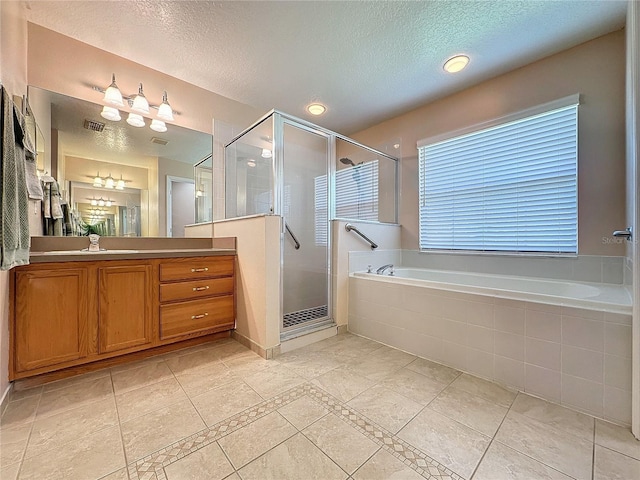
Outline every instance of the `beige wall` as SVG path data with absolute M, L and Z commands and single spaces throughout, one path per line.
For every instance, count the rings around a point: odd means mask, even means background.
M 22 2 L 9 2 L 1 1 L 0 6 L 0 80 L 10 95 L 22 96 L 26 94 L 27 65 L 26 61 L 27 43 L 27 26 L 23 11 Z M 5 271 L 0 271 L 0 400 L 2 399 L 9 385 L 8 376 L 9 338 L 8 326 L 9 288 L 9 273 Z
M 416 109 L 351 136 L 364 144 L 376 145 L 394 138 L 402 138 L 402 165 L 400 219 L 402 226 L 402 246 L 406 249 L 418 249 L 418 181 L 416 141 L 477 124 L 575 93 L 581 93 L 581 105 L 579 111 L 579 163 L 578 167 L 579 253 L 583 255 L 624 255 L 624 245 L 603 242 L 603 237 L 611 237 L 611 232 L 625 226 L 624 82 L 625 78 L 625 32 L 619 31 L 601 37 Z
M 627 225 L 633 228 L 634 236 L 633 243 L 627 243 L 625 281 L 630 287 L 633 292 L 632 339 L 632 431 L 636 438 L 640 439 L 640 310 L 638 289 L 640 288 L 640 244 L 637 237 L 640 224 L 640 208 L 638 204 L 640 197 L 640 139 L 639 127 L 640 121 L 640 6 L 637 2 L 629 2 L 627 20 L 627 134 L 627 172 L 628 176 L 627 189 Z
M 167 176 L 169 176 L 194 179 L 194 169 L 193 165 L 183 162 L 176 161 L 161 157 L 158 157 L 158 223 L 159 227 L 158 232 L 158 236 L 167 236 L 167 185 Z M 195 210 L 195 201 L 194 203 L 194 212 Z
M 118 86 L 125 95 L 137 92 L 138 83 L 143 82 L 145 94 L 151 103 L 158 104 L 161 100 L 163 91 L 167 90 L 173 109 L 182 113 L 176 117 L 175 124 L 203 132 L 211 133 L 213 116 L 234 125 L 249 125 L 264 112 L 162 73 L 34 24 L 28 23 L 28 84 L 66 95 L 97 103 L 101 102 L 101 94 L 91 89 L 92 84 L 106 88 L 110 82 L 112 73 L 116 74 Z
M 237 294 L 236 303 L 236 331 L 262 353 L 280 345 L 280 333 L 280 216 L 257 216 L 213 223 L 213 237 L 236 237 L 237 262 L 236 281 Z

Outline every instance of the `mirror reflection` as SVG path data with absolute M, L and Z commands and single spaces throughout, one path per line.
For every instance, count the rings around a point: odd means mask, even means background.
M 205 222 L 212 220 L 212 135 L 168 124 L 166 133 L 150 130 L 148 120 L 146 126 L 139 128 L 130 125 L 125 121 L 126 115 L 122 112 L 120 121 L 111 121 L 100 116 L 103 106 L 30 86 L 27 95 L 38 126 L 44 133 L 47 155 L 42 166 L 43 171 L 55 177 L 60 189 L 61 201 L 68 206 L 68 218 L 64 219 L 66 228 L 48 231 L 44 229 L 43 234 L 84 235 L 96 233 L 102 236 L 184 236 L 184 225 Z

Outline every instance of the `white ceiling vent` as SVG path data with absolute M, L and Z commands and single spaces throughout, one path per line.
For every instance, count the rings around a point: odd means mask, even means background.
M 163 145 L 167 145 L 168 143 L 168 141 L 157 137 L 152 137 L 151 140 L 151 142 L 156 144 Z
M 93 131 L 97 132 L 101 132 L 105 129 L 105 124 L 101 122 L 93 121 L 94 120 L 85 119 L 84 122 L 84 128 Z

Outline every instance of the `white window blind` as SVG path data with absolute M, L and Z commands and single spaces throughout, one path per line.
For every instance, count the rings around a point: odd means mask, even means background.
M 327 245 L 328 233 L 328 226 L 327 179 L 327 175 L 322 175 L 324 176 L 315 177 L 314 182 L 314 212 L 315 242 L 316 246 L 323 246 Z
M 419 146 L 419 212 L 421 249 L 440 249 L 486 251 L 577 253 L 577 103 L 432 144 Z
M 360 220 L 378 220 L 378 159 L 346 168 L 336 172 L 335 206 L 337 218 Z M 314 178 L 315 243 L 319 246 L 327 245 L 328 224 L 327 179 L 325 175 Z
M 378 221 L 378 159 L 342 169 L 336 172 L 336 216 L 340 218 Z

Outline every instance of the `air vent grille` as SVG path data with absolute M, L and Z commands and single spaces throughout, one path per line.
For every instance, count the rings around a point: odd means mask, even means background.
M 156 144 L 163 145 L 167 145 L 168 143 L 168 141 L 157 137 L 152 137 L 151 140 L 151 142 Z
M 87 119 L 85 119 L 84 122 L 84 128 L 93 131 L 97 132 L 101 132 L 105 129 L 105 124 L 103 123 Z

